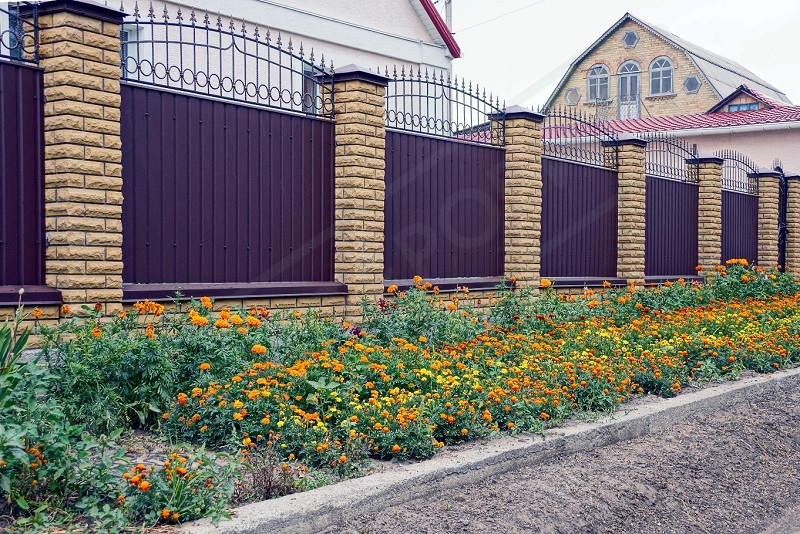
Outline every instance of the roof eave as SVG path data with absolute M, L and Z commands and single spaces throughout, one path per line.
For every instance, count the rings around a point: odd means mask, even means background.
M 456 41 L 447 25 L 435 7 L 432 0 L 418 0 L 425 11 L 431 22 L 441 37 L 454 59 L 461 58 L 461 51 L 460 47 Z

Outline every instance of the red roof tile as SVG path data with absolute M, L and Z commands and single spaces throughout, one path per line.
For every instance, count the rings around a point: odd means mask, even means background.
M 665 116 L 623 120 L 612 120 L 603 122 L 601 127 L 619 133 L 636 133 L 654 131 L 668 131 L 694 129 L 729 127 L 788 122 L 800 122 L 800 106 L 781 106 L 748 111 L 706 113 L 687 115 Z

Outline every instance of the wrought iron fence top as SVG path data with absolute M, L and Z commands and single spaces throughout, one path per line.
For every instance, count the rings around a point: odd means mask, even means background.
M 695 183 L 699 182 L 699 163 L 690 161 L 697 157 L 697 145 L 690 145 L 687 141 L 665 132 L 647 132 L 640 135 L 648 143 L 645 152 L 645 170 L 647 175 L 657 177 Z
M 556 107 L 539 110 L 545 117 L 542 129 L 542 144 L 544 156 L 611 168 L 616 168 L 618 164 L 618 134 L 607 127 L 606 122 L 599 120 L 594 116 L 567 108 Z
M 758 165 L 751 159 L 739 152 L 727 149 L 714 152 L 714 155 L 723 159 L 723 167 L 722 186 L 724 190 L 732 191 L 754 195 L 758 195 L 758 180 L 756 175 L 759 171 Z
M 383 74 L 388 80 L 385 115 L 386 127 L 485 144 L 502 145 L 505 141 L 505 103 L 501 103 L 499 98 L 478 85 L 455 76 L 444 70 L 433 70 L 395 65 L 390 72 L 388 65 L 384 67 Z
M 29 63 L 38 63 L 39 46 L 38 37 L 38 2 L 12 2 L 5 4 L 0 4 L 0 58 Z
M 123 24 L 121 63 L 123 78 L 142 83 L 319 116 L 333 116 L 332 61 L 327 64 L 324 55 L 317 57 L 313 49 L 307 53 L 302 43 L 298 45 L 265 27 L 191 8 L 187 14 L 178 6 L 173 14 L 165 5 L 158 13 L 152 4 L 143 12 L 137 1 Z

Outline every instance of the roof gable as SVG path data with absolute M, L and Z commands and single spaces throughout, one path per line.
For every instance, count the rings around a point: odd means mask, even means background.
M 410 0 L 415 10 L 422 20 L 431 36 L 441 44 L 446 45 L 454 59 L 461 57 L 461 50 L 450 30 L 431 0 Z
M 724 95 L 728 95 L 738 87 L 745 84 L 772 100 L 791 105 L 790 101 L 785 94 L 747 69 L 735 62 L 704 49 L 627 13 L 606 31 L 588 48 L 571 63 L 570 67 L 560 81 L 558 85 L 547 101 L 546 107 L 550 107 L 561 92 L 564 86 L 577 67 L 597 48 L 621 27 L 626 21 L 632 21 L 659 37 L 686 55 L 720 98 Z

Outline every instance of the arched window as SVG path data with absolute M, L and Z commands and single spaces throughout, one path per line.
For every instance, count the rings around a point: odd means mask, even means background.
M 650 64 L 650 95 L 669 94 L 673 94 L 673 66 L 670 60 L 665 57 L 658 57 Z
M 593 66 L 589 69 L 587 77 L 588 81 L 588 101 L 592 102 L 597 101 L 605 101 L 609 99 L 609 72 L 606 66 L 599 64 Z

